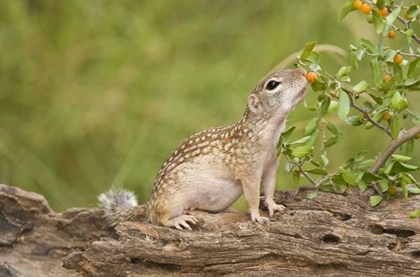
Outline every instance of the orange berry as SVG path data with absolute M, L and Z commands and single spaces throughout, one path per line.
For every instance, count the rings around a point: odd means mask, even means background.
M 378 10 L 379 14 L 380 14 L 385 17 L 388 13 L 388 10 L 385 6 L 382 10 Z
M 366 4 L 363 4 L 360 10 L 363 12 L 361 13 L 368 14 L 371 12 L 372 8 L 370 5 L 365 3 Z
M 387 112 L 384 112 L 382 116 L 383 119 L 387 121 L 391 119 L 392 116 L 391 113 Z
M 386 73 L 383 77 L 383 81 L 384 83 L 387 82 L 391 79 L 391 75 L 387 74 Z
M 394 32 L 396 31 L 393 30 L 389 31 L 388 36 L 388 37 L 392 39 L 395 38 L 396 33 Z
M 403 58 L 400 54 L 396 54 L 393 59 L 394 63 L 399 64 L 401 64 L 403 62 Z
M 363 4 L 360 0 L 355 0 L 353 4 L 355 8 L 360 10 Z
M 333 98 L 338 99 L 338 94 L 336 92 L 332 92 L 331 94 L 330 92 L 330 96 Z
M 414 19 L 413 18 L 407 15 L 407 10 L 406 10 L 403 15 L 405 19 L 410 20 Z
M 309 83 L 314 83 L 315 81 L 318 77 L 318 75 L 314 72 L 310 72 L 312 71 L 308 72 L 306 75 L 306 78 Z

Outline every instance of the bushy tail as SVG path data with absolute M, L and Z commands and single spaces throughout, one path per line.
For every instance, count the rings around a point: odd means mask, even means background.
M 103 212 L 103 217 L 105 221 L 109 226 L 113 227 L 124 221 L 147 221 L 148 217 L 148 204 L 138 205 L 136 198 L 133 192 L 123 189 L 120 188 L 116 189 L 112 189 L 105 193 L 100 194 L 98 198 L 100 203 L 100 207 Z

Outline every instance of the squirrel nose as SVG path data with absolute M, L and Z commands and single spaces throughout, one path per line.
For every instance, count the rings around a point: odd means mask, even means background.
M 306 73 L 307 73 L 305 69 L 301 68 L 297 68 L 299 69 L 296 69 L 296 72 L 298 76 L 299 74 L 303 76 L 304 77 L 306 77 Z

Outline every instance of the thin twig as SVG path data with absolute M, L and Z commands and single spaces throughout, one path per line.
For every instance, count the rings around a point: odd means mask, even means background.
M 288 161 L 293 164 L 306 179 L 309 180 L 310 184 L 311 182 L 313 186 L 314 185 L 315 188 L 318 188 L 319 186 L 316 182 L 315 180 L 314 180 L 304 171 L 303 170 L 300 165 L 300 164 L 294 162 L 290 160 L 288 156 L 286 155 L 285 155 Z
M 349 95 L 350 101 L 350 106 L 362 113 L 365 118 L 371 123 L 385 133 L 390 137 L 392 137 L 391 132 L 384 126 L 372 119 L 369 115 L 367 111 L 355 104 L 352 97 L 352 93 L 348 90 L 344 88 L 342 88 L 343 91 Z
M 411 29 L 410 25 L 410 21 L 405 20 L 404 18 L 399 15 L 398 14 L 397 18 L 399 21 L 403 23 L 403 24 L 406 29 L 406 30 Z M 412 38 L 418 43 L 420 44 L 420 38 L 415 34 L 413 34 Z M 392 12 L 393 10 L 392 8 L 388 7 L 389 11 Z
M 401 131 L 400 134 L 396 140 L 392 140 L 391 142 L 382 154 L 376 160 L 374 164 L 370 167 L 368 171 L 373 174 L 376 174 L 378 171 L 395 151 L 397 149 L 403 144 L 417 135 L 420 134 L 420 124 L 419 124 L 405 131 Z

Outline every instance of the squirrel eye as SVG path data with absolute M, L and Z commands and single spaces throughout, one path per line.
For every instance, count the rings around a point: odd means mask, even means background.
M 276 88 L 276 87 L 281 83 L 273 80 L 272 80 L 270 81 L 266 84 L 266 89 L 268 90 L 272 90 Z

